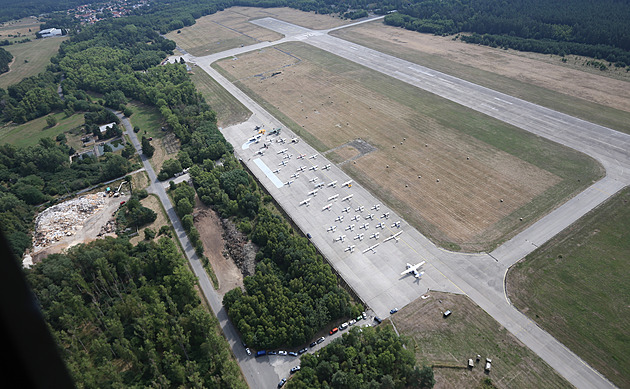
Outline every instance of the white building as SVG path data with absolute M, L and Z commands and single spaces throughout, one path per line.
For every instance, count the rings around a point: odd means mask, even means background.
M 116 123 L 114 122 L 99 126 L 99 129 L 101 133 L 105 133 L 108 129 L 114 128 L 113 127 Z
M 41 30 L 39 33 L 39 35 L 43 38 L 51 37 L 56 36 L 63 36 L 62 31 L 61 29 L 53 28 L 48 28 L 50 29 Z

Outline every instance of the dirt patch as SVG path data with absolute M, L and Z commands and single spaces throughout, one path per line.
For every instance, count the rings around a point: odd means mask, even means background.
M 255 274 L 255 257 L 258 250 L 258 247 L 249 240 L 246 235 L 239 231 L 236 227 L 233 222 L 228 219 L 221 219 L 221 224 L 223 228 L 223 238 L 226 243 L 225 248 L 224 255 L 232 260 L 240 270 L 243 276 L 249 276 Z
M 507 77 L 614 108 L 630 112 L 630 73 L 614 69 L 606 73 L 609 77 L 602 75 L 601 71 L 582 65 L 588 59 L 569 55 L 567 63 L 561 63 L 561 57 L 493 48 L 453 41 L 452 37 L 440 37 L 428 34 L 423 34 L 377 23 L 368 23 L 337 31 L 333 34 L 342 37 L 369 41 L 369 46 L 380 45 L 388 46 L 388 50 L 420 53 L 440 57 L 445 61 L 437 65 L 449 66 L 448 62 L 463 64 L 468 67 L 480 69 Z
M 391 317 L 392 322 L 400 333 L 412 339 L 408 347 L 412 347 L 416 354 L 418 360 L 426 364 L 440 366 L 434 368 L 436 383 L 435 388 L 475 388 L 485 377 L 489 377 L 497 388 L 570 387 L 568 383 L 542 360 L 466 296 L 430 291 L 425 295 L 410 304 Z M 492 358 L 492 369 L 488 375 L 484 370 L 485 358 Z M 469 358 L 473 359 L 474 367 L 469 370 L 466 366 Z M 453 313 L 445 319 L 443 314 L 448 309 Z M 481 355 L 480 361 L 476 362 L 476 355 Z
M 225 251 L 226 243 L 224 239 L 224 231 L 222 222 L 216 212 L 197 200 L 195 209 L 194 222 L 204 246 L 204 253 L 208 259 L 219 283 L 218 294 L 223 295 L 234 288 L 243 286 L 243 275 L 241 271 L 235 264 L 231 257 L 224 255 Z

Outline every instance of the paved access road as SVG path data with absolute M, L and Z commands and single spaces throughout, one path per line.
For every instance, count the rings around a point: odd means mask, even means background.
M 252 111 L 253 116 L 246 122 L 222 131 L 237 153 L 304 233 L 311 233 L 313 242 L 354 291 L 380 316 L 388 316 L 389 309 L 406 305 L 429 288 L 466 294 L 575 386 L 581 388 L 610 388 L 614 385 L 538 326 L 511 306 L 504 292 L 504 278 L 507 268 L 625 186 L 630 182 L 630 136 L 494 91 L 380 52 L 327 35 L 330 30 L 315 31 L 270 18 L 264 18 L 252 22 L 286 35 L 283 39 L 235 49 L 205 57 L 185 56 L 186 60 L 197 64 Z M 258 143 L 249 142 L 257 124 L 266 128 L 283 127 L 281 123 L 209 66 L 213 61 L 289 41 L 302 41 L 403 81 L 536 134 L 586 153 L 601 162 L 606 169 L 607 176 L 489 254 L 469 254 L 448 252 L 437 247 L 384 205 L 372 210 L 380 201 L 354 182 L 351 188 L 327 185 L 334 181 L 339 185 L 352 179 L 333 165 L 323 173 L 320 169 L 330 163 L 322 156 L 312 159 L 297 159 L 299 155 L 311 156 L 318 153 L 305 143 L 278 143 L 276 138 L 264 136 Z M 407 262 L 415 263 L 426 259 L 425 274 L 419 281 L 398 275 Z M 280 137 L 289 142 L 295 135 L 284 129 Z M 325 184 L 315 196 L 309 194 L 319 181 Z M 363 240 L 355 239 L 361 225 L 366 224 Z M 399 231 L 404 231 L 397 239 L 383 240 Z M 268 149 L 261 150 L 261 142 L 269 143 Z M 377 232 L 381 233 L 379 239 L 369 237 Z M 385 227 L 377 229 L 376 224 L 385 222 Z M 317 164 L 319 170 L 309 170 Z M 400 226 L 392 226 L 399 219 Z M 374 219 L 365 218 L 373 213 Z M 354 230 L 347 230 L 354 223 Z

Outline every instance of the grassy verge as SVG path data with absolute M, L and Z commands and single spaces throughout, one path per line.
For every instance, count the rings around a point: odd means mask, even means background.
M 5 88 L 20 81 L 25 78 L 36 75 L 43 71 L 50 62 L 50 58 L 57 53 L 60 45 L 67 38 L 64 37 L 41 39 L 34 39 L 30 42 L 14 44 L 4 48 L 14 56 L 13 62 L 10 66 L 9 72 L 0 75 L 0 87 Z
M 58 135 L 73 129 L 84 124 L 84 114 L 75 114 L 67 118 L 64 113 L 50 114 L 57 119 L 57 124 L 52 127 L 48 127 L 46 120 L 46 116 L 32 120 L 20 125 L 10 125 L 0 128 L 0 144 L 8 143 L 20 147 L 24 147 L 36 145 L 42 138 L 54 138 Z
M 567 388 L 572 386 L 542 360 L 466 296 L 430 291 L 428 299 L 418 299 L 407 306 L 391 317 L 390 321 L 401 335 L 405 335 L 411 339 L 407 346 L 414 349 L 418 361 L 434 367 L 437 388 L 470 388 L 479 387 L 484 378 L 490 378 L 493 384 L 498 388 Z M 478 353 L 482 358 L 471 370 L 466 367 L 469 358 L 475 360 Z M 488 375 L 484 371 L 485 358 L 492 358 L 492 368 Z M 442 313 L 447 310 L 454 312 L 447 318 L 443 318 Z
M 191 79 L 195 85 L 197 89 L 203 96 L 217 116 L 217 124 L 221 127 L 226 127 L 243 122 L 251 115 L 251 111 L 247 108 L 219 84 L 201 69 L 197 68 L 195 73 L 191 75 Z
M 630 189 L 626 188 L 604 204 L 591 212 L 513 267 L 508 274 L 508 293 L 513 303 L 529 317 L 617 385 L 621 387 L 630 387 L 630 285 L 628 277 L 630 270 Z

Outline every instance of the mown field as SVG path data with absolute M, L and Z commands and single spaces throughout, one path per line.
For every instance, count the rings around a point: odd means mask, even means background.
M 508 273 L 507 285 L 509 296 L 513 304 L 552 335 L 618 386 L 626 388 L 630 386 L 630 297 L 630 189 L 626 188 L 605 203 L 588 214 L 517 264 Z
M 5 88 L 22 80 L 27 77 L 34 76 L 45 70 L 46 66 L 50 63 L 50 58 L 57 53 L 60 45 L 67 38 L 63 37 L 54 37 L 56 38 L 39 39 L 24 43 L 14 44 L 3 48 L 9 52 L 15 57 L 10 66 L 9 72 L 0 75 L 0 87 Z
M 378 150 L 342 166 L 349 174 L 391 206 L 409 222 L 437 243 L 452 250 L 489 250 L 566 199 L 583 189 L 602 174 L 601 167 L 588 157 L 384 75 L 304 44 L 292 42 L 216 62 L 213 66 L 322 153 L 358 138 L 365 140 Z M 340 151 L 330 157 L 337 162 L 343 162 Z
M 32 120 L 20 125 L 6 125 L 0 128 L 0 144 L 8 143 L 20 147 L 24 147 L 37 144 L 41 138 L 54 138 L 58 135 L 64 133 L 81 126 L 84 124 L 84 114 L 75 114 L 69 117 L 62 113 L 55 113 L 51 115 L 57 119 L 57 124 L 52 127 L 48 127 L 46 120 L 46 116 Z
M 412 341 L 407 345 L 415 350 L 417 361 L 434 366 L 437 389 L 479 388 L 484 378 L 490 378 L 495 387 L 512 389 L 547 388 L 568 388 L 573 387 L 542 360 L 466 296 L 430 291 L 428 299 L 418 299 L 399 311 L 389 319 L 401 335 L 409 337 Z M 478 353 L 482 358 L 471 370 L 466 367 L 469 358 L 475 360 Z M 492 368 L 488 375 L 484 371 L 485 358 L 492 358 Z M 441 316 L 446 309 L 454 312 L 447 318 Z
M 203 96 L 206 101 L 217 115 L 217 125 L 220 127 L 226 127 L 246 121 L 252 113 L 246 107 L 206 73 L 197 67 L 191 75 L 191 79 L 197 89 Z

